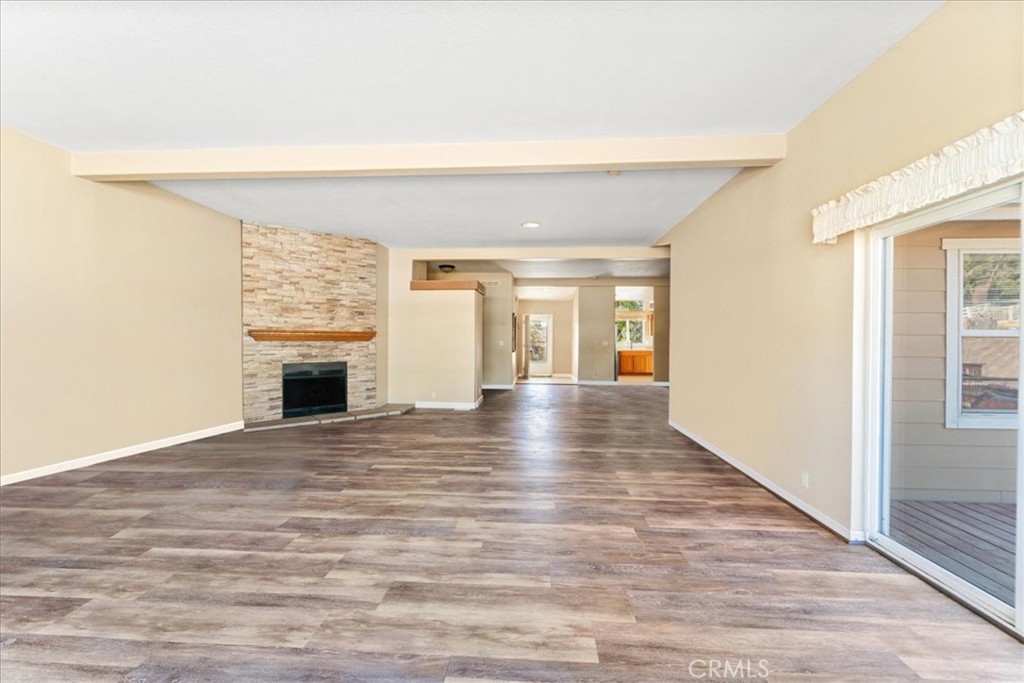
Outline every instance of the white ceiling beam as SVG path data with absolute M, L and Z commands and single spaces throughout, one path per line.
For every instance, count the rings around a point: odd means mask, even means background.
M 431 261 L 438 260 L 451 261 L 474 260 L 501 261 L 505 260 L 546 262 L 551 261 L 594 259 L 635 260 L 665 259 L 670 258 L 670 250 L 668 246 L 652 247 L 620 246 L 603 247 L 583 246 L 571 247 L 491 247 L 407 249 L 397 248 L 390 251 L 407 253 L 415 260 Z
M 73 153 L 70 167 L 75 176 L 101 181 L 130 181 L 229 178 L 349 177 L 421 175 L 530 173 L 771 166 L 784 158 L 786 147 L 785 134 L 576 140 L 513 142 L 348 146 L 238 148 Z

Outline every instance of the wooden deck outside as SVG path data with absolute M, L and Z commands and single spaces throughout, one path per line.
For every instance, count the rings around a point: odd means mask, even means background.
M 934 501 L 893 501 L 891 505 L 890 530 L 891 537 L 944 568 L 965 579 L 1004 602 L 1012 605 L 1015 587 L 1014 568 L 1016 509 L 1015 504 L 1002 504 Z

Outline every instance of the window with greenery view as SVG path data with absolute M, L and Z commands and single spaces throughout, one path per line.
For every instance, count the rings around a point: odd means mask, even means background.
M 974 246 L 980 239 L 959 248 L 947 249 L 947 264 L 950 308 L 947 312 L 947 427 L 1014 428 L 1018 406 L 1018 381 L 1020 318 L 1020 254 L 1018 249 L 987 249 Z M 956 240 L 945 240 L 953 247 L 958 246 Z
M 618 343 L 643 344 L 643 321 L 639 320 L 621 320 L 615 322 L 616 334 L 616 340 Z

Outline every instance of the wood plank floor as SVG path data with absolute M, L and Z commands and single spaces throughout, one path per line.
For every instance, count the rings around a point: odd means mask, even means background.
M 1016 505 L 1008 504 L 932 501 L 892 501 L 890 517 L 890 537 L 944 568 L 965 579 L 1006 603 L 1012 606 L 1015 592 Z
M 769 681 L 1022 680 L 1024 646 L 866 548 L 847 545 L 666 426 L 667 388 L 522 385 L 513 392 L 489 393 L 480 411 L 460 413 L 422 411 L 382 420 L 226 435 L 5 487 L 0 492 L 0 675 L 3 681 L 389 681 L 621 683 L 756 677 L 767 671 Z

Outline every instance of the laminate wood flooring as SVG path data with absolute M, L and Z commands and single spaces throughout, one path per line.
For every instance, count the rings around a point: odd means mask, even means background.
M 772 681 L 1020 681 L 1024 676 L 1024 646 L 865 547 L 849 546 L 667 426 L 667 388 L 527 385 L 508 392 L 489 392 L 481 409 L 471 412 L 416 411 L 401 417 L 225 435 L 4 487 L 0 492 L 0 678 L 6 683 L 21 681 L 146 681 L 646 682 L 754 678 Z

